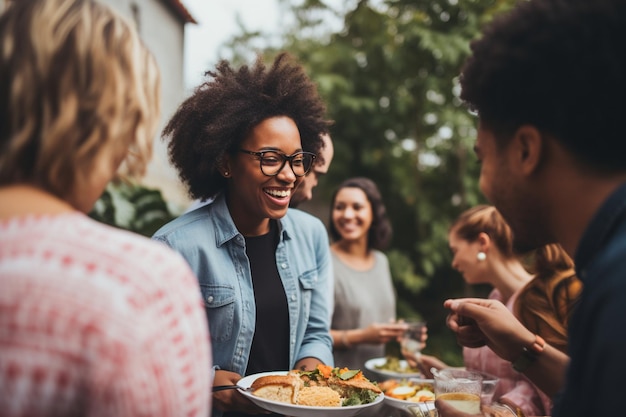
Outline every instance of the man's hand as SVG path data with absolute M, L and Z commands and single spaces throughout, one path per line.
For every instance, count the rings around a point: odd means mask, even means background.
M 456 333 L 458 342 L 463 346 L 475 348 L 487 345 L 499 356 L 508 361 L 513 361 L 519 356 L 523 346 L 529 346 L 535 341 L 535 335 L 523 326 L 504 304 L 496 300 L 467 298 L 467 299 L 446 300 L 443 306 L 451 310 L 447 320 L 448 327 Z

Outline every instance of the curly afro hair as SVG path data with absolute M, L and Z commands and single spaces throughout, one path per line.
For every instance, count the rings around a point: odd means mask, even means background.
M 340 184 L 333 194 L 331 201 L 330 212 L 329 230 L 331 236 L 334 241 L 339 241 L 341 237 L 332 220 L 332 214 L 334 207 L 337 194 L 344 188 L 357 188 L 362 190 L 370 203 L 372 211 L 372 223 L 368 232 L 368 248 L 382 250 L 387 249 L 391 241 L 392 235 L 392 226 L 387 214 L 387 211 L 380 192 L 377 186 L 371 179 L 363 177 L 355 177 L 346 180 Z
M 260 55 L 251 69 L 246 65 L 233 69 L 228 61 L 222 60 L 213 71 L 208 71 L 204 74 L 208 79 L 195 89 L 194 93 L 182 103 L 164 129 L 163 137 L 169 137 L 168 151 L 170 160 L 177 170 L 181 179 L 187 185 L 190 198 L 204 200 L 212 198 L 226 187 L 226 179 L 222 177 L 218 169 L 226 153 L 234 154 L 249 132 L 261 122 L 271 117 L 286 116 L 294 120 L 300 133 L 303 150 L 318 154 L 323 145 L 322 134 L 328 133 L 330 121 L 326 119 L 326 109 L 315 85 L 305 73 L 303 68 L 288 54 L 283 52 L 276 57 L 271 67 L 267 68 Z
M 519 126 L 529 124 L 554 137 L 589 167 L 605 171 L 626 170 L 623 123 L 626 112 L 626 46 L 626 0 L 532 0 L 521 2 L 510 12 L 495 19 L 480 38 L 471 44 L 472 54 L 466 63 L 460 78 L 462 89 L 461 98 L 478 113 L 482 124 L 494 132 L 500 145 L 504 145 Z

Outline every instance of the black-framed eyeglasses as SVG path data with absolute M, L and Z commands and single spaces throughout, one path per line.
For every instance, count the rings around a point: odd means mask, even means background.
M 261 171 L 265 176 L 276 176 L 284 167 L 286 162 L 289 161 L 290 166 L 294 174 L 299 177 L 305 176 L 310 170 L 316 157 L 313 153 L 301 151 L 291 155 L 287 155 L 278 151 L 260 151 L 256 152 L 243 149 L 239 149 L 240 152 L 255 156 L 259 158 Z

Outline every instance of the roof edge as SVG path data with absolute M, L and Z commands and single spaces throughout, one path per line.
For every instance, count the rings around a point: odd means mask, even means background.
M 198 23 L 184 5 L 181 0 L 160 0 L 169 8 L 185 23 L 191 23 L 196 24 Z

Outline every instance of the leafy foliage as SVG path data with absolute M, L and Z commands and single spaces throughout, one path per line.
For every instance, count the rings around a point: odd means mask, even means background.
M 151 189 L 135 184 L 123 182 L 115 184 L 109 184 L 104 193 L 96 203 L 89 216 L 103 223 L 133 231 L 148 237 L 152 236 L 161 226 L 176 217 L 170 211 L 159 190 Z

